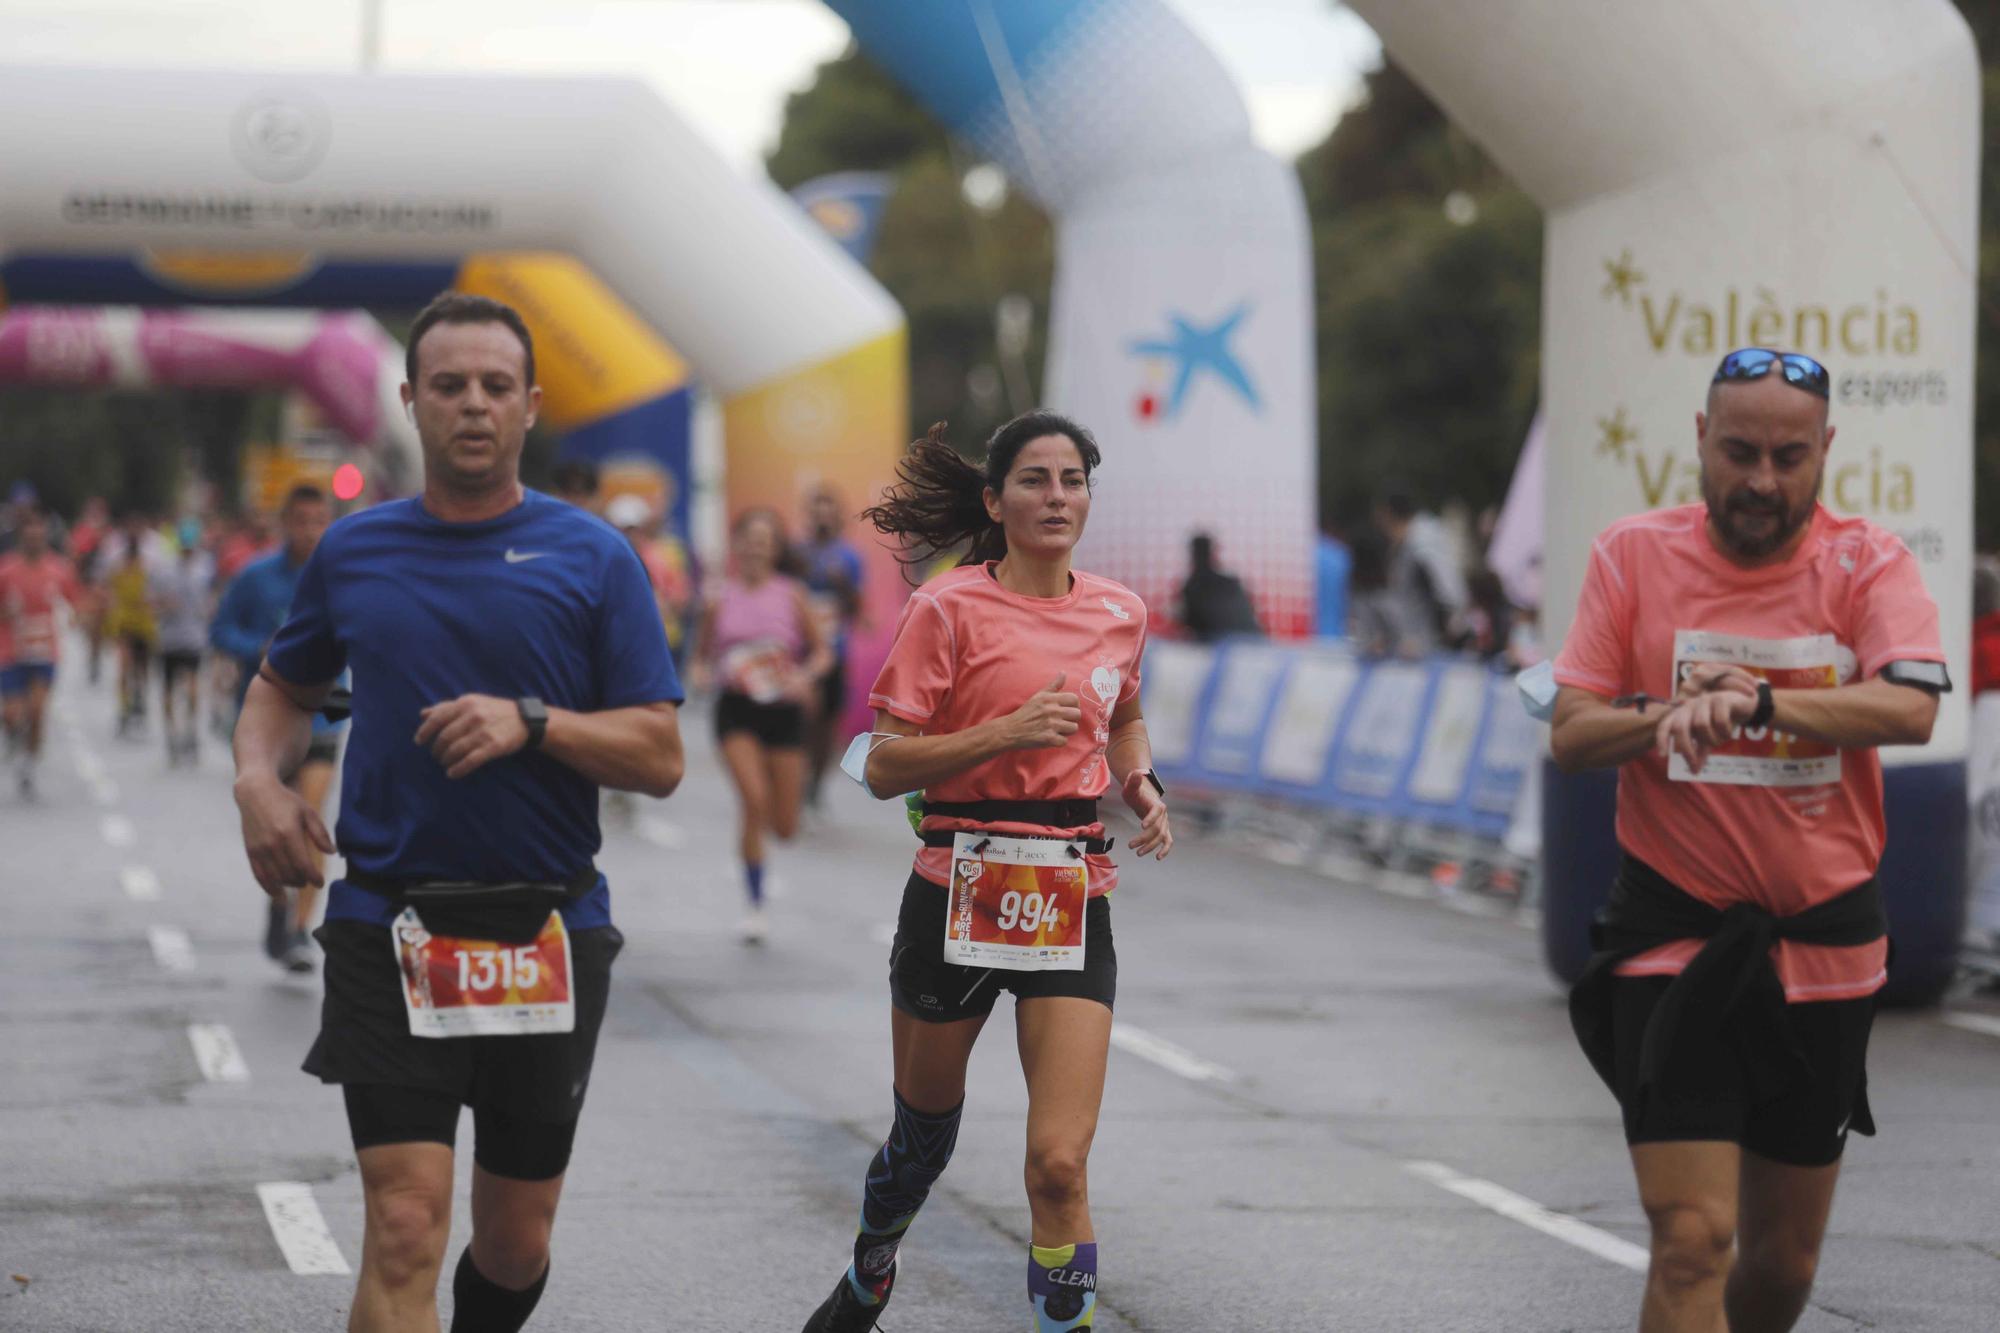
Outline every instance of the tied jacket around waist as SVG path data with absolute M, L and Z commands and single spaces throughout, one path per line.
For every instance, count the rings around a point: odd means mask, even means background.
M 1811 1072 L 1792 1029 L 1784 991 L 1770 960 L 1770 949 L 1778 939 L 1830 946 L 1868 945 L 1888 933 L 1879 888 L 1873 877 L 1836 897 L 1798 914 L 1780 917 L 1745 902 L 1720 910 L 1683 891 L 1645 863 L 1627 853 L 1607 904 L 1592 924 L 1593 955 L 1570 995 L 1570 1019 L 1584 1052 L 1605 1084 L 1616 1090 L 1612 999 L 1616 966 L 1639 953 L 1680 939 L 1701 938 L 1707 941 L 1683 971 L 1671 981 L 1647 1024 L 1640 1055 L 1640 1091 L 1673 1079 L 1681 1064 L 1713 1041 L 1722 1040 L 1747 1053 L 1751 1095 L 1759 1102 L 1774 1099 Z M 1864 1082 L 1857 1092 L 1851 1127 L 1860 1134 L 1875 1134 Z

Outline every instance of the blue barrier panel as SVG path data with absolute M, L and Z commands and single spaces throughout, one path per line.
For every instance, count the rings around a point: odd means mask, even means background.
M 1288 644 L 1244 638 L 1220 645 L 1203 728 L 1197 733 L 1196 766 L 1203 784 L 1226 789 L 1255 790 L 1257 764 L 1264 738 L 1295 651 Z
M 1343 737 L 1333 763 L 1331 786 L 1336 802 L 1350 809 L 1373 814 L 1397 815 L 1405 812 L 1400 798 L 1415 760 L 1426 714 L 1441 668 L 1437 662 L 1386 661 L 1375 664 L 1355 693 L 1354 716 Z
M 1343 646 L 1320 642 L 1299 646 L 1274 708 L 1258 758 L 1255 785 L 1265 794 L 1308 804 L 1332 804 L 1327 788 L 1333 760 L 1352 717 L 1369 667 Z
M 1198 783 L 1200 773 L 1195 763 L 1197 741 L 1215 681 L 1216 652 L 1204 645 L 1164 640 L 1149 643 L 1141 671 L 1142 707 L 1146 720 L 1155 768 L 1164 781 Z
M 1397 803 L 1407 817 L 1432 825 L 1462 826 L 1465 801 L 1488 708 L 1490 670 L 1476 661 L 1447 661 L 1439 665 L 1415 759 Z

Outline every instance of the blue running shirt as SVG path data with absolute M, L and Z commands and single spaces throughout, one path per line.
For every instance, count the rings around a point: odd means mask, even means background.
M 271 668 L 286 681 L 317 686 L 351 668 L 354 703 L 335 842 L 351 869 L 388 876 L 490 882 L 560 880 L 592 860 L 601 846 L 596 784 L 540 752 L 515 752 L 454 782 L 426 747 L 414 742 L 422 708 L 473 692 L 508 699 L 536 696 L 552 707 L 588 712 L 684 699 L 650 583 L 629 541 L 605 522 L 551 497 L 531 491 L 505 515 L 478 523 L 448 523 L 431 516 L 416 498 L 382 504 L 335 522 L 301 573 L 289 617 L 267 651 Z M 329 892 L 327 918 L 389 923 L 396 911 L 387 899 L 337 879 Z M 609 924 L 609 890 L 601 876 L 595 889 L 563 910 L 572 929 Z

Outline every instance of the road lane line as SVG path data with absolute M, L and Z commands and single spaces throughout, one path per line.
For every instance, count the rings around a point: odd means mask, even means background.
M 119 876 L 121 885 L 127 896 L 136 901 L 157 901 L 161 895 L 161 885 L 156 875 L 149 867 L 142 865 L 127 865 L 122 868 Z
M 1643 1273 L 1649 1268 L 1648 1250 L 1565 1214 L 1558 1213 L 1489 1181 L 1461 1174 L 1442 1164 L 1429 1161 L 1408 1161 L 1403 1165 L 1411 1173 L 1490 1210 L 1627 1269 Z
M 240 1083 L 249 1081 L 250 1073 L 232 1033 L 224 1024 L 190 1024 L 186 1030 L 204 1078 L 211 1082 Z
M 148 941 L 157 964 L 164 970 L 172 972 L 192 972 L 196 966 L 191 940 L 185 931 L 176 926 L 155 924 L 147 928 Z
M 2000 1038 L 2000 1018 L 1982 1014 L 1959 1012 L 1946 1012 L 1941 1014 L 1942 1022 L 1962 1029 Z
M 117 815 L 107 815 L 101 820 L 100 829 L 104 841 L 114 848 L 123 848 L 128 846 L 134 841 L 135 833 L 132 823 L 127 819 Z
M 329 1230 L 309 1185 L 301 1182 L 267 1182 L 257 1184 L 257 1192 L 270 1228 L 291 1270 L 299 1275 L 347 1275 L 351 1270 Z
M 1181 1077 L 1198 1082 L 1233 1082 L 1238 1077 L 1233 1071 L 1208 1061 L 1173 1043 L 1125 1023 L 1114 1022 L 1110 1038 L 1111 1045 L 1160 1066 Z

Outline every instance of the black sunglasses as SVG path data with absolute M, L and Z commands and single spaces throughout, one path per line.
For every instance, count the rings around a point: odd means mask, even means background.
M 1830 401 L 1830 374 L 1822 364 L 1810 357 L 1799 353 L 1783 353 L 1755 347 L 1736 350 L 1725 356 L 1716 370 L 1712 383 L 1751 381 L 1762 378 L 1776 365 L 1788 383 Z

